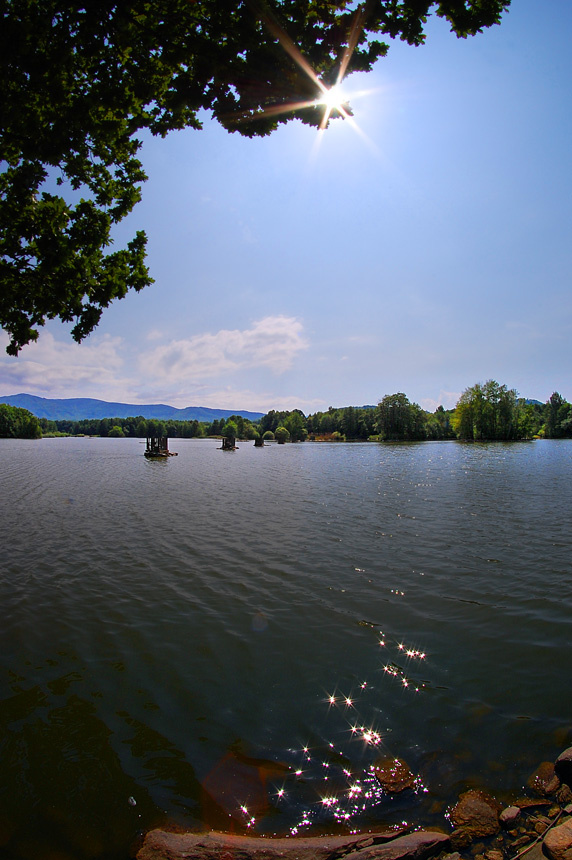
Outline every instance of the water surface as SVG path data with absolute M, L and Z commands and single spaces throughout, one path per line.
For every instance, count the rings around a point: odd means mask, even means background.
M 399 822 L 439 823 L 458 792 L 474 785 L 492 790 L 501 798 L 518 792 L 539 761 L 554 758 L 570 740 L 570 646 L 572 441 L 499 444 L 420 443 L 415 445 L 313 444 L 255 447 L 244 441 L 237 452 L 221 452 L 215 440 L 173 440 L 178 458 L 147 462 L 139 439 L 0 440 L 1 625 L 0 630 L 0 847 L 8 858 L 34 857 L 51 850 L 73 858 L 124 858 L 138 832 L 163 822 L 280 834 L 346 831 Z M 370 767 L 387 755 L 403 758 L 418 778 L 416 789 L 393 798 L 383 794 Z

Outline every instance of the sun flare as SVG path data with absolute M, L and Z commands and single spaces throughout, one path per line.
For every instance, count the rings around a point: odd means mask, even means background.
M 318 100 L 318 104 L 324 104 L 329 111 L 337 110 L 341 113 L 348 100 L 347 95 L 344 94 L 342 87 L 338 84 L 337 84 L 329 88 L 326 88 Z
M 328 88 L 320 82 L 321 94 L 316 100 L 315 105 L 324 107 L 324 116 L 320 127 L 325 129 L 332 114 L 337 114 L 345 119 L 354 115 L 349 105 L 348 97 L 339 83 Z

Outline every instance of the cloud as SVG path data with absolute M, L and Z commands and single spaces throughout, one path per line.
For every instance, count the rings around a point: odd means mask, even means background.
M 301 322 L 293 317 L 269 316 L 255 322 L 247 329 L 203 334 L 161 345 L 166 335 L 155 329 L 143 338 L 136 348 L 130 347 L 119 337 L 93 335 L 79 346 L 70 339 L 59 341 L 46 326 L 36 343 L 26 346 L 17 358 L 1 355 L 8 343 L 8 336 L 0 330 L 0 395 L 27 393 L 50 398 L 90 397 L 133 404 L 162 402 L 181 407 L 196 405 L 257 411 L 300 408 L 309 412 L 323 407 L 323 402 L 285 393 L 272 393 L 272 386 L 265 385 L 261 392 L 243 386 L 245 380 L 234 378 L 238 385 L 233 384 L 232 375 L 239 371 L 250 371 L 249 384 L 257 370 L 265 369 L 277 375 L 290 368 L 296 356 L 308 348 Z
M 8 336 L 0 331 L 0 393 L 4 395 L 24 392 L 56 398 L 94 396 L 91 392 L 95 386 L 101 392 L 106 391 L 106 399 L 113 399 L 125 390 L 127 380 L 121 378 L 123 360 L 120 354 L 121 338 L 106 335 L 78 344 L 71 341 L 57 341 L 49 331 L 42 331 L 37 342 L 25 346 L 17 358 L 1 355 L 8 343 Z
M 440 404 L 446 409 L 453 409 L 456 405 L 461 395 L 461 392 L 449 392 L 441 390 L 437 399 L 427 398 L 422 398 L 420 404 L 425 411 L 434 412 Z
M 230 387 L 219 388 L 203 393 L 196 400 L 204 407 L 227 409 L 245 409 L 251 411 L 267 412 L 273 409 L 280 411 L 290 411 L 299 408 L 307 414 L 326 408 L 325 401 L 318 399 L 310 399 L 295 395 L 284 395 L 267 392 L 257 392 L 247 389 L 241 389 Z M 189 397 L 174 404 L 182 407 L 190 405 Z
M 167 376 L 172 381 L 179 379 L 189 382 L 225 375 L 246 369 L 267 368 L 277 375 L 289 369 L 300 352 L 309 347 L 302 334 L 303 324 L 294 317 L 269 316 L 253 323 L 251 328 L 243 330 L 221 330 L 214 334 L 206 333 L 160 346 L 149 352 L 140 360 L 146 374 L 161 378 Z

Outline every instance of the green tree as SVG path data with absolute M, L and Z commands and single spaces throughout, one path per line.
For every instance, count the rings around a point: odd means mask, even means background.
M 425 414 L 419 405 L 415 403 L 411 403 L 404 393 L 400 392 L 392 395 L 386 395 L 377 406 L 377 421 L 379 432 L 383 439 L 394 441 L 405 441 L 420 440 L 426 438 L 425 423 Z
M 558 438 L 569 434 L 569 420 L 571 406 L 558 392 L 554 392 L 550 397 L 545 406 L 545 419 L 546 435 L 551 438 Z
M 225 424 L 224 428 L 222 432 L 223 437 L 230 439 L 236 439 L 238 435 L 238 428 L 237 424 L 233 421 L 229 419 Z
M 290 434 L 287 428 L 283 426 L 278 426 L 274 432 L 275 439 L 279 444 L 283 444 L 290 440 Z
M 125 434 L 121 426 L 115 425 L 111 427 L 108 433 L 108 437 L 112 437 L 121 438 L 125 436 Z
M 463 38 L 498 22 L 511 0 L 380 0 L 355 4 L 346 0 L 143 0 L 102 0 L 88 3 L 71 0 L 0 0 L 0 103 L 2 107 L 0 133 L 0 324 L 10 333 L 9 353 L 15 356 L 23 345 L 38 338 L 38 327 L 52 317 L 75 323 L 71 336 L 79 342 L 97 326 L 103 309 L 132 289 L 138 291 L 153 282 L 145 263 L 146 235 L 139 231 L 122 249 L 110 251 L 115 226 L 129 214 L 141 196 L 140 185 L 147 179 L 137 156 L 143 131 L 162 136 L 175 129 L 200 128 L 199 113 L 206 108 L 228 129 L 248 136 L 269 134 L 279 123 L 296 117 L 315 126 L 328 122 L 329 112 L 317 99 L 342 74 L 368 70 L 389 49 L 382 37 L 400 38 L 412 45 L 422 44 L 427 14 L 432 10 L 449 21 L 452 30 Z
M 439 405 L 433 414 L 426 414 L 426 433 L 428 439 L 436 440 L 455 439 L 455 434 L 451 422 L 452 410 L 447 411 L 442 405 Z
M 519 413 L 517 392 L 493 380 L 488 380 L 485 384 L 478 383 L 464 390 L 456 406 L 452 421 L 453 426 L 459 438 L 467 440 L 508 440 L 520 438 L 525 435 L 518 421 Z
M 308 434 L 303 413 L 298 410 L 293 410 L 288 416 L 284 422 L 284 426 L 288 431 L 290 435 L 290 440 L 293 442 L 303 441 L 307 438 Z
M 0 437 L 9 438 L 17 438 L 36 439 L 42 436 L 41 428 L 39 419 L 29 411 L 22 408 L 0 403 Z

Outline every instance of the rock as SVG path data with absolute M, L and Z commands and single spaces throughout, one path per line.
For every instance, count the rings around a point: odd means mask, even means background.
M 554 766 L 556 774 L 560 779 L 563 782 L 572 787 L 572 747 L 570 747 L 559 755 Z
M 562 807 L 572 802 L 572 790 L 567 784 L 563 784 L 557 793 L 556 798 L 558 802 Z
M 450 835 L 450 843 L 452 848 L 457 852 L 466 848 L 472 843 L 472 835 L 468 829 L 463 827 L 454 830 Z
M 374 774 L 385 791 L 392 794 L 401 792 L 407 789 L 413 789 L 416 785 L 416 778 L 404 761 L 398 758 L 387 757 L 377 760 L 373 767 Z
M 416 831 L 380 845 L 374 844 L 370 847 L 350 853 L 351 860 L 421 860 L 438 854 L 450 844 L 448 834 L 436 831 Z M 294 847 L 295 853 L 291 854 L 292 860 L 304 860 Z
M 348 853 L 352 860 L 422 860 L 440 852 L 449 845 L 449 837 L 442 832 L 420 831 L 394 838 L 386 833 L 376 833 L 353 837 L 348 836 L 296 838 L 271 838 L 239 836 L 214 832 L 198 834 L 194 833 L 170 833 L 155 829 L 146 835 L 143 845 L 137 854 L 137 860 L 326 860 L 330 858 L 342 858 Z
M 523 810 L 535 808 L 550 807 L 553 803 L 547 799 L 543 799 L 519 798 L 513 804 Z
M 515 806 L 509 806 L 502 810 L 499 816 L 500 824 L 508 829 L 511 828 L 521 815 L 521 811 L 519 807 Z
M 542 762 L 530 777 L 527 782 L 527 786 L 533 791 L 543 796 L 551 795 L 557 792 L 561 785 L 560 779 L 555 772 L 555 765 L 550 762 Z
M 484 856 L 486 860 L 504 860 L 504 856 L 501 850 L 492 849 L 485 852 Z
M 527 835 L 523 835 L 517 839 L 512 842 L 512 849 L 518 849 L 531 842 L 531 837 Z
M 572 860 L 572 819 L 562 824 L 554 827 L 549 831 L 544 839 L 542 849 L 544 854 L 552 860 Z
M 499 815 L 502 807 L 495 799 L 479 790 L 469 790 L 461 795 L 459 801 L 450 813 L 450 818 L 455 827 L 468 830 L 473 838 L 482 837 L 496 834 L 500 830 Z

